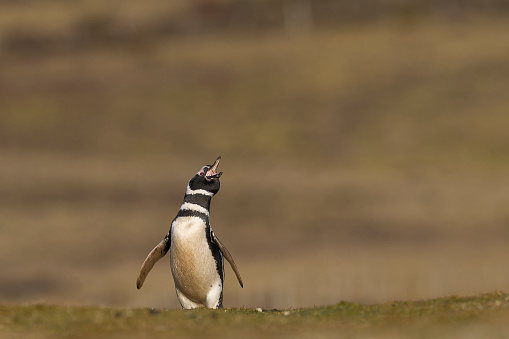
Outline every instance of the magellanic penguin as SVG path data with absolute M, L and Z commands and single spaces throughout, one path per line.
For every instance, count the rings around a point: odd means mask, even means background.
M 224 271 L 223 256 L 229 262 L 238 279 L 240 286 L 244 287 L 240 274 L 230 253 L 213 232 L 210 223 L 210 205 L 212 197 L 219 191 L 222 172 L 216 172 L 221 157 L 218 157 L 213 165 L 203 166 L 197 174 L 189 181 L 183 202 L 176 216 L 173 220 L 169 231 L 162 241 L 150 252 L 142 265 L 137 281 L 137 289 L 141 288 L 147 275 L 157 261 L 170 252 L 170 265 L 175 285 L 177 297 L 183 309 L 189 309 L 201 307 L 214 308 L 223 308 L 222 303 L 224 280 Z

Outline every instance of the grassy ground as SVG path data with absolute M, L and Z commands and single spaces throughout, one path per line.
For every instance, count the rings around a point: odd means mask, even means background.
M 173 337 L 199 338 L 206 334 L 207 337 L 246 338 L 272 337 L 285 338 L 362 338 L 368 337 L 387 338 L 427 338 L 504 337 L 509 334 L 509 295 L 499 292 L 473 297 L 452 297 L 412 302 L 394 302 L 372 305 L 363 305 L 345 302 L 329 306 L 312 308 L 281 310 L 265 310 L 243 309 L 172 311 L 152 309 L 131 309 L 37 305 L 0 305 L 0 338 L 8 338 L 20 335 L 29 338 L 44 338 L 48 337 L 73 338 L 105 337 L 112 338 L 149 337 L 154 338 Z

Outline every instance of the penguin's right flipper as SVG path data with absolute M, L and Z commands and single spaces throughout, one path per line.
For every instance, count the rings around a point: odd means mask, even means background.
M 141 288 L 148 274 L 158 260 L 165 256 L 169 249 L 170 245 L 170 238 L 168 233 L 165 237 L 148 255 L 143 263 L 138 276 L 137 281 L 137 289 Z

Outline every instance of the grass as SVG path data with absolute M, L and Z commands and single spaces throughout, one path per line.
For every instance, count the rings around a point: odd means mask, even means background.
M 451 297 L 419 301 L 395 302 L 371 305 L 361 305 L 356 303 L 344 302 L 329 306 L 298 309 L 278 310 L 233 309 L 215 310 L 187 310 L 129 309 L 98 307 L 61 306 L 53 305 L 0 305 L 0 338 L 15 334 L 22 334 L 29 337 L 65 337 L 74 338 L 97 337 L 150 337 L 154 338 L 173 337 L 199 338 L 205 334 L 210 338 L 221 337 L 231 338 L 236 337 L 258 338 L 261 336 L 291 338 L 290 337 L 302 338 L 338 337 L 353 338 L 366 336 L 431 338 L 439 335 L 456 337 L 464 334 L 494 336 L 509 332 L 509 295 L 501 292 L 469 297 Z

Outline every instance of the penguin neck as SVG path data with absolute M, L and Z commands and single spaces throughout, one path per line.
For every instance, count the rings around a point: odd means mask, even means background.
M 199 194 L 186 194 L 183 200 L 182 206 L 183 205 L 190 204 L 201 206 L 200 207 L 205 209 L 210 212 L 210 205 L 212 197 L 213 196 L 201 194 L 197 193 Z

